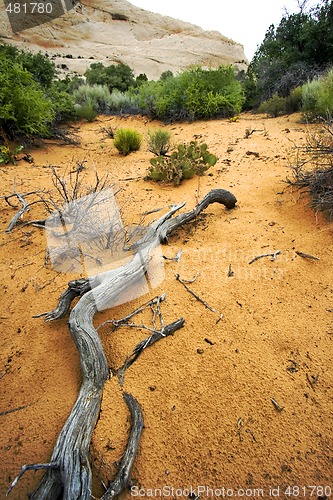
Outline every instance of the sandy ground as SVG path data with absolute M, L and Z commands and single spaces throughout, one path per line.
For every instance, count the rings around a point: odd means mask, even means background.
M 1 167 L 1 194 L 48 188 L 52 186 L 49 165 L 56 166 L 60 175 L 85 161 L 87 180 L 96 167 L 101 175 L 107 171 L 120 191 L 118 201 L 128 221 L 135 222 L 144 211 L 161 208 L 166 211 L 171 204 L 186 201 L 185 210 L 190 210 L 212 188 L 228 188 L 238 199 L 237 207 L 230 211 L 216 204 L 209 206 L 203 217 L 174 234 L 162 254 L 172 258 L 182 249 L 181 262 L 165 261 L 165 277 L 161 284 L 144 296 L 96 315 L 96 327 L 108 319 L 120 318 L 156 295 L 166 293 L 166 301 L 161 305 L 165 323 L 184 317 L 185 327 L 146 350 L 126 373 L 124 389 L 134 395 L 141 404 L 145 425 L 133 471 L 134 495 L 176 498 L 189 498 L 187 488 L 203 487 L 201 497 L 217 496 L 239 496 L 293 498 L 328 498 L 332 484 L 333 460 L 332 437 L 332 341 L 333 337 L 332 238 L 333 225 L 311 209 L 308 197 L 292 191 L 284 182 L 290 171 L 287 167 L 296 159 L 292 141 L 301 146 L 306 139 L 307 127 L 299 123 L 297 115 L 273 119 L 243 114 L 237 123 L 221 120 L 169 126 L 175 145 L 198 135 L 220 159 L 203 177 L 184 182 L 180 187 L 161 185 L 143 180 L 151 155 L 144 144 L 141 150 L 126 157 L 121 157 L 101 129 L 107 126 L 130 126 L 144 133 L 160 124 L 141 119 L 102 117 L 92 124 L 84 123 L 79 126 L 80 146 L 66 146 L 52 142 L 29 152 L 35 161 L 32 165 L 23 160 L 16 166 Z M 0 498 L 4 498 L 7 488 L 23 464 L 48 462 L 56 439 L 75 401 L 81 379 L 78 354 L 69 334 L 66 318 L 49 324 L 32 316 L 54 308 L 68 281 L 81 275 L 60 273 L 45 263 L 46 239 L 43 230 L 32 226 L 16 227 L 9 235 L 5 231 L 16 210 L 1 200 L 1 274 L 0 457 Z M 104 492 L 100 479 L 106 484 L 113 478 L 128 436 L 129 416 L 114 376 L 105 386 L 100 418 L 93 435 L 91 454 L 95 474 L 94 494 L 97 498 Z M 105 325 L 99 330 L 111 370 L 115 371 L 147 332 L 123 327 L 110 334 L 111 326 Z M 42 472 L 27 472 L 10 495 L 13 500 L 25 498 L 38 484 Z M 187 280 L 200 273 L 190 287 L 217 312 L 212 312 L 187 292 L 175 277 L 175 272 Z M 36 204 L 24 217 L 24 221 L 45 217 L 42 207 Z M 266 257 L 249 264 L 255 256 L 281 250 L 275 261 Z M 297 255 L 296 250 L 316 256 L 321 260 L 305 259 Z M 136 321 L 149 324 L 149 313 L 144 313 Z M 255 131 L 246 139 L 246 130 Z M 279 412 L 272 399 L 283 409 Z M 131 498 L 129 491 L 122 498 Z

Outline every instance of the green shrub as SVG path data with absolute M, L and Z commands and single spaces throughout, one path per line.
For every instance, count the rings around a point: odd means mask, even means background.
M 286 98 L 279 97 L 276 93 L 271 98 L 264 102 L 259 106 L 258 111 L 260 113 L 265 113 L 270 116 L 275 117 L 282 115 L 286 113 Z
M 183 180 L 192 178 L 195 175 L 203 175 L 203 173 L 217 162 L 218 158 L 214 155 L 208 152 L 207 144 L 199 144 L 195 141 L 191 141 L 190 143 L 178 145 L 176 150 L 169 156 L 159 156 L 150 160 L 151 165 L 148 174 L 148 178 L 156 181 L 171 182 L 176 186 L 180 184 Z
M 126 128 L 119 128 L 116 133 L 114 139 L 114 145 L 118 150 L 121 154 L 126 155 L 134 151 L 139 150 L 142 142 L 142 135 L 138 132 L 134 130 Z
M 79 86 L 74 92 L 73 94 L 76 104 L 82 107 L 90 108 L 94 109 L 96 114 L 107 114 L 109 110 L 110 101 L 111 95 L 109 90 L 107 86 L 103 85 L 94 84 L 94 85 L 85 84 Z
M 75 109 L 77 117 L 80 119 L 85 119 L 89 122 L 93 122 L 95 119 L 97 115 L 97 113 L 92 103 L 88 101 L 81 105 L 75 105 Z
M 51 100 L 47 98 L 41 88 L 34 80 L 32 74 L 22 67 L 22 65 L 8 60 L 0 58 L 0 126 L 10 137 L 19 134 L 45 136 L 49 135 L 50 131 L 50 126 L 54 120 L 55 114 Z
M 319 117 L 325 118 L 328 116 L 333 114 L 333 68 L 324 76 L 314 80 L 302 86 L 302 111 L 306 119 L 311 121 Z
M 116 89 L 112 91 L 108 100 L 108 114 L 139 114 L 140 110 L 136 103 L 134 96 L 129 92 L 123 92 Z
M 2 145 L 1 147 L 0 145 L 0 164 L 7 164 L 12 163 L 17 166 L 17 155 L 23 148 L 23 146 L 21 145 L 12 150 L 9 146 Z
M 287 113 L 293 113 L 301 110 L 302 104 L 302 87 L 298 86 L 291 91 L 289 95 L 286 99 L 286 109 Z
M 26 70 L 31 74 L 35 82 L 39 83 L 42 87 L 46 88 L 50 86 L 56 74 L 55 64 L 49 60 L 47 56 L 41 52 L 34 54 L 29 51 L 20 50 L 10 45 L 2 44 L 4 45 L 0 45 L 0 59 L 4 60 L 5 59 L 10 60 L 12 64 L 17 63 L 21 65 Z
M 128 66 L 123 64 L 115 65 L 105 66 L 100 62 L 96 63 L 92 63 L 90 67 L 85 73 L 86 80 L 88 84 L 93 85 L 98 84 L 96 85 L 107 86 L 111 93 L 115 88 L 121 91 L 126 91 L 130 87 L 135 85 L 135 80 L 134 75 L 132 69 Z
M 221 67 L 215 70 L 211 69 L 207 70 L 200 68 L 188 70 L 174 77 L 170 75 L 156 82 L 149 82 L 141 86 L 137 92 L 137 103 L 143 112 L 155 118 L 171 121 L 195 120 L 204 118 L 227 117 L 239 114 L 245 99 L 242 84 L 235 77 L 235 70 L 231 67 Z
M 53 122 L 56 124 L 70 121 L 71 120 L 75 120 L 77 117 L 74 98 L 70 93 L 60 89 L 62 88 L 53 82 L 46 92 L 47 97 L 51 100 L 53 109 L 55 114 Z
M 147 137 L 148 147 L 149 151 L 158 156 L 162 155 L 162 156 L 166 154 L 169 150 L 171 146 L 170 142 L 171 138 L 171 133 L 167 130 L 160 128 L 148 131 Z

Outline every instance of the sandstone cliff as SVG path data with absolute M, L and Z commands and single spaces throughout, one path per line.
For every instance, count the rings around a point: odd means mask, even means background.
M 149 79 L 156 79 L 166 70 L 176 72 L 194 65 L 216 67 L 222 64 L 231 64 L 242 70 L 248 66 L 243 46 L 215 31 L 206 31 L 197 26 L 144 10 L 134 6 L 125 0 L 81 0 L 73 9 L 56 19 L 14 34 L 3 10 L 0 16 L 0 41 L 35 51 L 46 51 L 55 61 L 57 65 L 65 67 L 65 72 L 74 71 L 82 75 L 92 62 L 100 61 L 105 64 L 120 63 L 128 64 L 136 74 L 145 73 Z

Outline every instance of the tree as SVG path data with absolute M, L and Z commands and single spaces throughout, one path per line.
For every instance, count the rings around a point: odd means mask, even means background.
M 301 3 L 299 12 L 295 14 L 285 14 L 277 27 L 273 25 L 269 26 L 264 39 L 255 54 L 249 68 L 249 74 L 253 83 L 253 75 L 255 75 L 257 83 L 256 104 L 264 101 L 276 94 L 286 98 L 292 89 L 302 84 L 322 72 L 333 63 L 333 0 L 322 0 L 316 7 L 306 11 L 306 2 Z
M 95 84 L 108 86 L 111 93 L 113 89 L 117 89 L 123 92 L 128 90 L 130 86 L 131 87 L 135 85 L 135 80 L 134 75 L 132 69 L 128 66 L 123 64 L 117 65 L 112 65 L 105 67 L 102 63 L 98 62 L 99 63 L 92 63 L 90 67 L 85 73 L 87 83 L 91 85 Z

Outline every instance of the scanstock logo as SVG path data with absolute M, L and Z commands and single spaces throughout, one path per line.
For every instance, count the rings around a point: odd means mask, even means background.
M 45 23 L 54 20 L 70 10 L 78 3 L 77 0 L 39 0 L 35 1 L 17 0 L 16 1 L 4 0 L 6 12 L 13 32 L 16 33 Z

